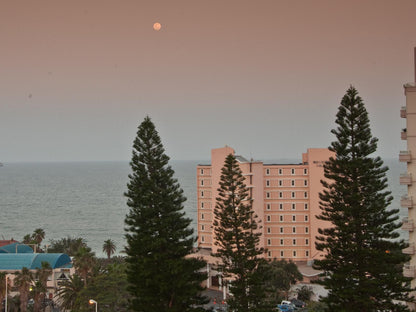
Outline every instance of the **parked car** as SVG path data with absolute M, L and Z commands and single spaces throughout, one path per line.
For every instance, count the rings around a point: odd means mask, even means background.
M 289 301 L 283 300 L 277 307 L 279 312 L 294 312 L 295 310 L 295 306 Z
M 304 303 L 302 300 L 301 300 L 293 298 L 292 300 L 291 298 L 291 303 L 297 308 L 302 308 L 306 307 L 305 301 Z

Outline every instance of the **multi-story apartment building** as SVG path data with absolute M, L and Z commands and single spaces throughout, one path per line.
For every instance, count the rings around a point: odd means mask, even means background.
M 416 286 L 416 256 L 415 252 L 416 236 L 415 227 L 416 215 L 415 204 L 412 202 L 414 197 L 416 201 L 416 118 L 416 47 L 415 50 L 415 82 L 404 84 L 404 91 L 406 98 L 406 106 L 402 107 L 400 113 L 401 117 L 406 119 L 406 128 L 402 129 L 401 138 L 407 142 L 407 151 L 401 151 L 399 155 L 399 161 L 407 163 L 407 173 L 400 175 L 400 184 L 407 185 L 408 194 L 402 197 L 401 202 L 402 207 L 408 207 L 408 217 L 404 219 L 402 229 L 409 231 L 409 248 L 406 248 L 403 252 L 411 255 L 411 259 L 409 263 L 404 266 L 404 275 L 413 278 L 411 285 L 414 289 Z M 415 304 L 411 308 L 416 309 Z
M 261 245 L 267 248 L 266 258 L 289 259 L 298 262 L 305 262 L 322 257 L 315 247 L 315 238 L 318 233 L 318 228 L 330 226 L 315 218 L 320 214 L 319 201 L 319 194 L 322 190 L 321 180 L 324 179 L 323 164 L 333 153 L 323 148 L 312 148 L 302 155 L 302 162 L 297 164 L 266 164 L 260 161 L 248 160 L 240 156 L 236 156 L 243 174 L 253 202 L 253 208 L 261 223 L 262 238 Z M 231 147 L 225 147 L 211 150 L 211 165 L 197 165 L 198 243 L 199 248 L 215 250 L 213 228 L 214 210 L 221 172 L 226 156 L 235 153 Z

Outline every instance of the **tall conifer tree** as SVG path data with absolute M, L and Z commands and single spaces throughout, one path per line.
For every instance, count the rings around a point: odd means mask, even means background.
M 169 311 L 176 312 L 196 311 L 198 306 L 205 302 L 204 298 L 199 294 L 203 290 L 200 283 L 205 279 L 205 275 L 199 271 L 207 264 L 199 259 L 187 257 L 193 250 L 193 245 L 196 240 L 190 227 L 191 220 L 185 217 L 183 210 L 183 203 L 186 199 L 177 181 L 173 176 L 174 172 L 168 164 L 169 158 L 165 153 L 161 140 L 150 118 L 146 117 L 138 128 L 137 136 L 133 145 L 133 155 L 130 164 L 133 172 L 129 175 L 128 191 L 124 194 L 128 197 L 127 205 L 131 208 L 125 219 L 127 245 L 126 249 L 128 266 L 127 273 L 130 285 L 129 289 L 133 297 L 131 304 L 131 310 L 145 312 L 158 312 Z
M 403 276 L 403 264 L 410 258 L 401 252 L 406 246 L 405 242 L 399 239 L 399 235 L 396 230 L 401 226 L 398 222 L 398 209 L 387 209 L 392 199 L 387 188 L 386 168 L 380 157 L 371 157 L 376 150 L 378 140 L 372 136 L 367 112 L 362 101 L 354 87 L 350 87 L 342 99 L 336 118 L 337 128 L 331 131 L 337 138 L 328 148 L 336 154 L 323 166 L 326 180 L 322 182 L 324 190 L 320 195 L 321 214 L 317 219 L 332 222 L 328 228 L 320 229 L 315 248 L 326 253 L 324 259 L 315 262 L 315 268 L 324 271 L 319 282 L 329 290 L 328 296 L 322 300 L 328 304 L 328 311 L 407 311 L 406 307 L 397 301 L 409 301 L 409 279 Z
M 235 157 L 231 154 L 226 157 L 220 180 L 219 196 L 216 200 L 216 204 L 214 212 L 215 216 L 214 224 L 215 244 L 218 248 L 214 256 L 221 258 L 222 262 L 220 266 L 224 278 L 230 281 L 230 291 L 233 295 L 227 301 L 231 311 L 241 312 L 250 311 L 262 311 L 264 302 L 262 300 L 265 296 L 265 291 L 261 291 L 265 282 L 260 278 L 261 274 L 258 270 L 259 264 L 265 260 L 258 256 L 264 254 L 264 249 L 258 247 L 261 234 L 258 230 L 257 217 L 252 209 L 252 200 L 249 195 L 241 170 Z

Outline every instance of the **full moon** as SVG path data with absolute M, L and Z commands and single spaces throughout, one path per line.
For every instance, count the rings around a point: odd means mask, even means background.
M 153 24 L 153 29 L 157 31 L 159 31 L 161 28 L 162 27 L 160 23 L 157 22 Z

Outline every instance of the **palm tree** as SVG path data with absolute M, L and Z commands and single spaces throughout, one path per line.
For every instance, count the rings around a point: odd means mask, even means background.
M 42 261 L 41 266 L 41 268 L 36 271 L 36 278 L 39 280 L 35 283 L 34 292 L 35 296 L 34 299 L 35 303 L 34 307 L 34 311 L 36 312 L 40 310 L 41 303 L 45 297 L 46 296 L 47 288 L 47 284 L 48 278 L 52 273 L 52 269 L 49 263 L 50 262 Z
M 23 237 L 22 242 L 24 244 L 31 244 L 32 242 L 32 236 L 29 234 L 27 234 Z
M 92 272 L 95 262 L 95 256 L 94 254 L 89 247 L 81 247 L 76 254 L 74 258 L 74 266 L 77 274 L 82 278 L 84 282 L 84 286 L 87 286 L 87 281 L 88 275 Z
M 31 288 L 31 291 L 33 296 L 34 304 L 33 308 L 33 312 L 39 312 L 41 308 L 42 299 L 44 298 L 45 293 L 46 289 L 45 288 L 40 281 L 41 280 L 37 280 Z
M 27 267 L 23 267 L 21 271 L 16 271 L 15 273 L 15 277 L 14 282 L 18 289 L 20 294 L 20 308 L 21 312 L 26 312 L 27 310 L 27 306 L 29 295 L 30 287 L 33 281 L 33 277 L 31 272 L 30 271 Z
M 36 243 L 38 248 L 40 248 L 40 245 L 43 240 L 45 237 L 45 231 L 41 228 L 37 228 L 39 229 L 35 229 L 32 235 L 32 238 L 35 243 Z
M 104 240 L 103 249 L 103 253 L 104 251 L 107 255 L 108 259 L 110 259 L 112 254 L 114 254 L 116 250 L 116 246 L 113 240 L 109 239 L 105 241 Z
M 71 310 L 75 309 L 76 301 L 80 292 L 84 286 L 83 282 L 80 276 L 74 273 L 68 280 L 61 282 L 60 288 L 57 293 L 59 297 L 59 303 L 60 307 L 66 310 Z

